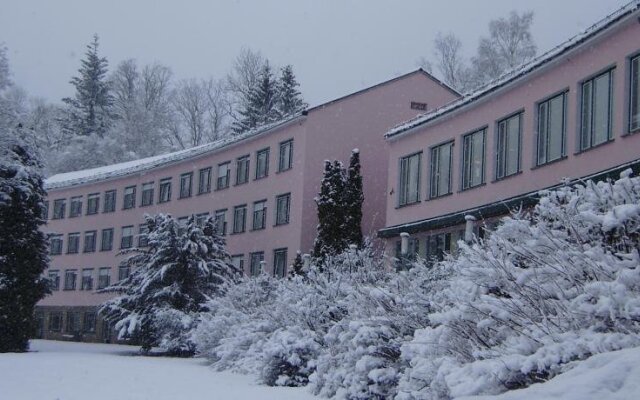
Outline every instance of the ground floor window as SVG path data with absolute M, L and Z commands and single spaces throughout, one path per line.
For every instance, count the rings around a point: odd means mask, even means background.
M 95 333 L 96 329 L 96 313 L 94 312 L 86 312 L 85 314 L 84 312 L 83 331 L 86 333 Z
M 49 331 L 54 332 L 58 332 L 61 330 L 62 324 L 62 313 L 60 312 L 51 312 L 49 315 Z
M 80 318 L 79 313 L 75 312 L 67 312 L 66 331 L 67 333 L 74 334 L 79 332 L 80 330 Z

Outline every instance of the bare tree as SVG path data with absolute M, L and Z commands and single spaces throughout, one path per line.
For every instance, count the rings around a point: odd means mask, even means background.
M 452 33 L 443 34 L 439 32 L 434 41 L 434 54 L 437 60 L 437 66 L 439 71 L 443 78 L 444 82 L 458 91 L 463 92 L 468 89 L 468 76 L 469 72 L 462 54 L 462 43 L 459 38 Z
M 225 82 L 221 80 L 215 81 L 212 78 L 205 82 L 206 88 L 206 92 L 209 103 L 208 115 L 209 129 L 209 140 L 212 141 L 228 135 L 230 131 L 228 120 L 230 114 L 228 92 L 225 86 Z
M 261 73 L 268 60 L 258 51 L 254 51 L 248 48 L 243 48 L 235 60 L 231 71 L 226 78 L 226 89 L 228 92 L 228 106 L 231 117 L 236 120 L 238 119 L 236 110 L 245 109 L 249 101 L 250 90 L 257 85 L 261 78 Z

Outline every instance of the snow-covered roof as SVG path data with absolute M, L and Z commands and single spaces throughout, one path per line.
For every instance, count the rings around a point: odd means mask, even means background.
M 292 116 L 286 119 L 254 129 L 245 132 L 240 134 L 188 149 L 160 155 L 96 168 L 88 169 L 53 175 L 45 180 L 45 189 L 55 189 L 89 183 L 123 176 L 151 169 L 198 156 L 228 147 L 235 144 L 272 131 L 287 125 L 305 116 L 304 112 Z
M 417 116 L 390 129 L 385 135 L 386 139 L 394 138 L 414 128 L 435 120 L 463 107 L 471 105 L 476 101 L 495 92 L 499 89 L 520 79 L 525 77 L 530 73 L 560 57 L 567 52 L 579 46 L 589 39 L 597 35 L 636 12 L 640 7 L 640 0 L 634 0 L 594 24 L 587 29 L 536 58 L 507 72 L 500 77 L 472 92 L 466 94 L 462 97 L 438 108 Z

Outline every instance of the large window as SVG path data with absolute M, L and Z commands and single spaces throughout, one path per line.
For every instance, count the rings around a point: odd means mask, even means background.
M 279 277 L 285 277 L 287 272 L 287 248 L 279 249 L 274 250 L 274 264 L 273 268 L 274 272 L 274 276 Z
M 211 179 L 212 167 L 207 167 L 209 168 L 204 168 L 199 170 L 198 189 L 198 194 L 210 193 L 211 189 Z
M 230 173 L 230 162 L 226 162 L 218 165 L 218 171 L 216 189 L 219 190 L 224 189 L 229 187 Z
M 83 327 L 83 331 L 86 333 L 94 333 L 96 329 L 96 313 L 92 312 L 85 312 L 84 314 Z
M 81 286 L 80 290 L 92 290 L 93 288 L 93 269 L 89 268 L 86 268 L 82 270 L 82 275 Z
M 242 273 L 244 273 L 244 256 L 242 255 L 232 255 L 231 258 L 231 263 Z
M 223 236 L 226 235 L 226 225 L 227 227 L 226 220 L 226 209 L 222 209 L 220 210 L 216 210 L 215 213 L 215 218 L 216 230 L 218 234 Z
M 269 160 L 269 148 L 261 150 L 256 153 L 256 164 L 255 179 L 265 178 L 268 174 Z
M 244 184 L 244 183 L 248 182 L 249 178 L 249 173 L 250 159 L 249 154 L 245 156 L 239 157 L 236 161 L 236 185 Z
M 291 197 L 289 193 L 281 195 L 276 197 L 276 212 L 275 225 L 283 225 L 289 223 L 290 207 L 290 201 Z
M 124 226 L 126 227 L 122 227 L 121 234 L 121 249 L 127 249 L 132 247 L 133 245 L 134 227 L 132 226 Z
M 67 269 L 69 270 L 65 270 L 65 275 L 64 290 L 75 290 L 76 288 L 77 270 L 75 269 Z
M 98 193 L 92 193 L 94 194 L 89 194 L 87 198 L 87 215 L 90 215 L 97 214 L 99 210 L 99 204 L 100 194 Z
M 250 253 L 250 275 L 253 276 L 258 276 L 262 271 L 262 264 L 264 260 L 264 252 L 252 252 L 254 253 Z
M 605 142 L 611 138 L 612 89 L 613 69 L 586 81 L 582 85 L 581 128 L 581 151 Z
M 279 152 L 278 173 L 292 168 L 293 150 L 293 139 L 280 143 L 279 148 Z
M 83 201 L 82 196 L 75 196 L 70 198 L 70 208 L 69 217 L 77 217 L 81 215 L 82 213 L 82 205 Z
M 130 209 L 134 207 L 135 207 L 136 191 L 136 187 L 134 186 L 129 186 L 124 189 L 123 208 L 124 209 Z
M 629 110 L 629 132 L 637 131 L 640 127 L 640 55 L 639 55 L 631 59 L 630 64 L 630 87 Z
M 94 252 L 96 248 L 96 243 L 97 231 L 93 230 L 95 231 L 89 231 L 85 232 L 84 237 L 84 245 L 83 252 L 87 253 L 92 252 Z
M 118 280 L 121 281 L 122 281 L 128 278 L 130 274 L 130 267 L 127 265 L 120 265 L 118 269 Z
M 49 270 L 48 273 L 48 278 L 50 282 L 50 286 L 51 290 L 56 291 L 60 290 L 60 275 L 58 270 Z
M 253 206 L 253 218 L 252 229 L 255 230 L 264 229 L 266 226 L 266 200 L 262 200 L 254 203 Z
M 463 160 L 462 183 L 462 189 L 468 189 L 482 184 L 484 181 L 485 137 L 486 130 L 483 129 L 464 136 L 463 141 Z
M 234 206 L 234 210 L 233 233 L 241 233 L 245 231 L 246 215 L 246 205 Z
M 80 332 L 80 313 L 76 312 L 67 311 L 66 316 L 67 317 L 66 324 L 66 333 L 72 334 L 76 334 Z
M 58 311 L 54 312 L 49 313 L 49 330 L 53 332 L 58 332 L 61 330 L 62 326 L 62 313 Z
M 54 206 L 53 215 L 52 219 L 61 219 L 65 218 L 66 203 L 66 199 L 57 199 L 55 200 L 54 201 Z
M 454 142 L 450 142 L 431 148 L 431 162 L 430 185 L 430 198 L 435 198 L 441 196 L 446 195 L 451 193 L 451 172 L 453 148 Z
M 186 232 L 188 227 L 189 217 L 185 216 L 183 217 L 179 217 L 177 221 L 178 223 L 178 235 L 182 235 Z
M 148 206 L 153 204 L 154 192 L 154 182 L 149 182 L 142 184 L 141 193 L 141 201 L 140 205 L 143 206 Z
M 538 137 L 537 160 L 537 165 L 541 165 L 562 158 L 565 154 L 565 123 L 566 93 L 562 93 L 538 104 Z
M 158 202 L 160 203 L 169 202 L 171 199 L 171 178 L 165 178 L 161 180 L 160 179 L 159 192 L 159 198 Z
M 196 225 L 201 226 L 199 227 L 204 227 L 206 221 L 209 216 L 209 213 L 207 212 L 203 213 L 196 214 L 195 219 Z
M 110 284 L 110 268 L 106 267 L 105 268 L 101 268 L 99 269 L 98 278 L 98 289 L 107 288 Z
M 69 233 L 68 235 L 67 252 L 69 254 L 74 254 L 78 253 L 79 249 L 80 239 L 80 233 Z
M 399 194 L 398 192 L 400 206 L 418 202 L 420 201 L 420 179 L 421 159 L 422 153 L 420 152 L 400 159 L 400 171 Z
M 116 190 L 109 190 L 111 191 L 106 191 L 104 194 L 104 205 L 103 212 L 106 213 L 110 212 L 114 212 L 116 207 Z
M 496 169 L 496 179 L 501 179 L 516 174 L 520 171 L 520 146 L 522 127 L 522 112 L 503 120 L 498 123 Z
M 113 246 L 114 230 L 113 228 L 106 228 L 108 229 L 103 229 L 101 235 L 101 251 L 108 251 L 112 250 Z
M 149 243 L 148 236 L 148 225 L 145 223 L 139 225 L 138 243 L 138 247 L 143 248 L 143 247 L 147 247 Z
M 193 173 L 189 172 L 191 173 L 186 173 L 181 175 L 180 178 L 180 198 L 184 198 L 191 197 L 192 193 L 192 187 Z
M 57 235 L 51 235 L 50 238 L 50 254 L 53 255 L 58 255 L 62 254 L 63 248 L 63 235 L 59 234 L 55 234 Z

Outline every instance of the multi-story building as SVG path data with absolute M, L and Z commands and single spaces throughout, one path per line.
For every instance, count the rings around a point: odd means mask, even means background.
M 561 181 L 612 176 L 629 167 L 637 169 L 640 164 L 640 35 L 640 2 L 634 1 L 595 24 L 582 33 L 477 91 L 395 127 L 385 134 L 389 149 L 386 225 L 378 234 L 385 240 L 389 256 L 399 251 L 437 258 L 454 249 L 466 228 L 478 227 L 514 208 L 532 205 L 539 190 L 559 185 Z M 400 245 L 402 232 L 410 235 L 404 246 Z
M 144 246 L 143 214 L 168 213 L 178 218 L 215 216 L 224 235 L 233 261 L 248 274 L 258 274 L 263 267 L 268 274 L 283 275 L 298 251 L 307 252 L 311 249 L 315 235 L 317 220 L 314 198 L 318 192 L 325 159 L 347 160 L 353 148 L 360 148 L 365 199 L 363 228 L 366 234 L 373 234 L 384 225 L 386 195 L 388 150 L 383 138 L 384 133 L 394 125 L 427 109 L 435 108 L 458 98 L 458 94 L 423 71 L 419 70 L 313 108 L 278 123 L 245 133 L 236 137 L 173 153 L 105 167 L 56 175 L 46 180 L 48 211 L 48 223 L 44 230 L 51 234 L 51 265 L 46 273 L 56 283 L 52 294 L 41 301 L 37 308 L 41 337 L 59 339 L 106 340 L 112 335 L 96 313 L 96 307 L 110 296 L 96 291 L 128 275 L 129 271 L 119 265 L 118 251 L 139 245 Z

